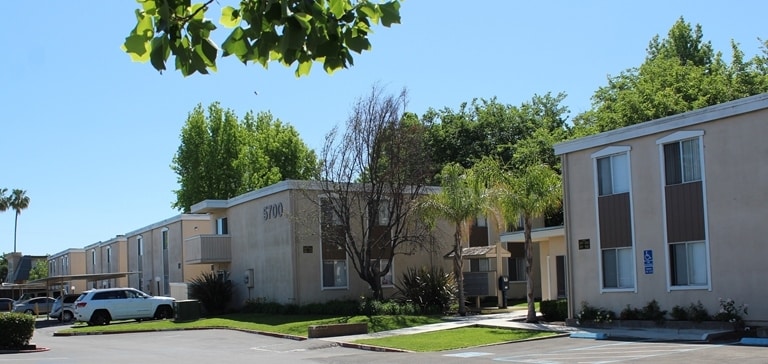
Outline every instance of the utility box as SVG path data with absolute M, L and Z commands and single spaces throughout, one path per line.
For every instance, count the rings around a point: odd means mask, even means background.
M 195 321 L 200 318 L 201 308 L 201 303 L 197 300 L 182 300 L 178 301 L 175 301 L 175 321 L 181 322 L 184 321 Z

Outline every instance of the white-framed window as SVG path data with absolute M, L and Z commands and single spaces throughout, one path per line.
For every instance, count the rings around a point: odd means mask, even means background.
M 627 152 L 603 157 L 596 160 L 597 166 L 598 196 L 602 196 L 629 192 L 629 181 L 628 158 Z
M 321 200 L 321 219 L 323 224 L 337 225 L 344 225 L 341 219 L 335 210 L 338 209 L 339 201 L 332 201 L 330 198 L 324 197 Z
M 221 217 L 223 218 L 218 218 L 216 221 L 216 234 L 220 235 L 224 235 L 228 234 L 228 221 L 227 217 Z
M 343 288 L 347 287 L 347 264 L 346 260 L 332 260 L 323 260 L 322 276 L 323 288 Z
M 91 252 L 91 262 L 93 267 L 95 268 L 96 262 L 96 253 L 95 249 L 92 249 Z
M 106 252 L 106 261 L 108 265 L 111 264 L 112 259 L 112 251 L 111 247 L 107 247 Z
M 634 288 L 634 276 L 633 271 L 634 267 L 633 260 L 633 249 L 630 247 L 623 247 L 621 248 L 612 248 L 602 249 L 603 288 L 609 289 L 613 288 L 618 289 L 625 289 Z
M 526 263 L 524 257 L 513 257 L 508 259 L 509 265 L 509 281 L 526 281 L 527 279 L 525 271 L 525 267 Z
M 706 245 L 704 241 L 695 242 L 673 243 L 669 244 L 671 285 L 675 286 L 704 286 L 708 284 L 707 255 Z
M 138 236 L 137 238 L 137 242 L 138 256 L 140 257 L 144 255 L 144 251 L 143 238 L 142 236 Z
M 490 259 L 486 258 L 472 258 L 474 259 L 469 259 L 470 265 L 470 272 L 487 272 L 491 270 Z
M 388 272 L 381 278 L 380 283 L 381 281 L 381 286 L 386 287 L 390 287 L 394 285 L 394 279 L 393 281 L 394 273 L 393 275 L 394 269 L 394 260 Z M 386 267 L 388 260 L 384 259 L 377 260 L 373 259 L 371 263 L 374 267 L 378 267 L 378 272 L 383 271 Z
M 672 142 L 663 145 L 664 155 L 665 181 L 665 185 L 671 185 L 696 181 L 701 181 L 701 158 L 700 154 L 699 137 L 695 138 Z
M 475 226 L 480 227 L 487 227 L 487 217 L 482 215 L 478 215 L 475 220 Z

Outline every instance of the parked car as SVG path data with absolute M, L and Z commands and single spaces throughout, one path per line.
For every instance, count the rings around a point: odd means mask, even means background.
M 74 303 L 80 295 L 78 294 L 67 294 L 59 296 L 54 303 L 50 313 L 49 317 L 56 319 L 63 322 L 68 322 L 74 319 Z
M 75 319 L 79 322 L 86 322 L 90 325 L 106 325 L 113 320 L 134 319 L 138 320 L 149 319 L 166 319 L 174 317 L 174 299 L 170 297 L 152 296 L 133 288 L 108 288 L 106 289 L 96 289 L 83 292 L 75 302 Z
M 7 298 L 0 298 L 0 312 L 8 312 L 12 310 L 15 302 L 13 299 Z
M 13 312 L 21 312 L 29 314 L 34 314 L 38 315 L 43 314 L 48 314 L 51 310 L 55 299 L 50 297 L 37 297 L 22 301 L 18 301 L 14 304 L 13 308 Z

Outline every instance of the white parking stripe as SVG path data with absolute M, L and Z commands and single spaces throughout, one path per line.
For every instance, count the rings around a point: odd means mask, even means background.
M 549 364 L 572 363 L 595 364 L 608 364 L 675 354 L 717 347 L 722 345 L 663 344 L 665 343 L 654 344 L 639 342 L 619 342 L 562 350 L 553 351 L 548 353 L 527 354 L 494 358 L 493 361 L 533 364 Z

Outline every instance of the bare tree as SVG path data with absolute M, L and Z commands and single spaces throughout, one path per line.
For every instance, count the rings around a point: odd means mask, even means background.
M 313 196 L 321 210 L 322 242 L 344 250 L 358 276 L 369 284 L 374 299 L 383 299 L 382 280 L 391 269 L 394 256 L 398 254 L 412 254 L 434 242 L 426 225 L 420 222 L 415 211 L 417 199 L 426 192 L 425 184 L 430 176 L 430 164 L 423 137 L 424 128 L 416 118 L 404 112 L 407 102 L 407 93 L 404 89 L 397 95 L 388 95 L 376 84 L 367 95 L 357 100 L 342 132 L 336 127 L 327 134 L 321 153 L 321 169 L 317 179 L 320 187 L 320 196 Z

